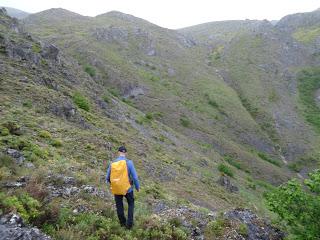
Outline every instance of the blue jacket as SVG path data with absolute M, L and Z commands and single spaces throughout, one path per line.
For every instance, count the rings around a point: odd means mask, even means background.
M 139 179 L 138 181 L 138 176 L 134 167 L 134 165 L 132 161 L 125 158 L 126 157 L 120 156 L 113 161 L 114 162 L 116 162 L 122 160 L 126 160 L 127 162 L 128 173 L 131 186 L 128 191 L 128 193 L 133 191 L 132 183 L 133 183 L 137 191 L 138 190 L 140 189 Z M 107 170 L 106 179 L 107 184 L 108 182 L 110 183 L 111 165 L 110 163 Z

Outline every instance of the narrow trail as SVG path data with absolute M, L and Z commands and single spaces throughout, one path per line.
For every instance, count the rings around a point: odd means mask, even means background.
M 283 155 L 279 156 L 281 157 L 281 159 L 286 166 L 288 165 L 288 163 L 284 156 Z
M 285 157 L 285 155 L 284 157 L 281 153 L 280 157 L 283 162 L 285 165 L 286 166 L 288 166 L 288 162 Z M 304 178 L 300 173 L 296 173 L 296 174 L 300 179 L 304 179 Z

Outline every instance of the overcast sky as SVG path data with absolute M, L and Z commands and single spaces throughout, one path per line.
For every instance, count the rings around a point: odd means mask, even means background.
M 12 7 L 32 13 L 38 12 L 46 9 L 59 7 L 88 16 L 93 16 L 110 11 L 115 10 L 130 14 L 147 20 L 160 26 L 175 29 L 198 24 L 206 22 L 222 20 L 249 19 L 260 19 L 277 20 L 286 15 L 292 13 L 312 11 L 320 7 L 320 0 L 92 0 L 88 1 L 78 0 L 0 0 L 0 6 Z

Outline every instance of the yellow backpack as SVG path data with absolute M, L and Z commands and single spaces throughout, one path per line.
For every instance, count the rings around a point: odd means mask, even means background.
M 111 167 L 110 182 L 111 182 L 110 187 L 112 194 L 117 195 L 126 195 L 127 192 L 131 186 L 130 181 L 129 183 L 129 178 L 126 160 L 122 160 L 115 162 L 111 163 Z

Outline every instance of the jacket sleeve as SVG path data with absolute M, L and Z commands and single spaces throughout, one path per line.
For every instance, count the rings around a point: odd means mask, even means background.
M 111 168 L 111 164 L 109 164 L 106 175 L 106 183 L 110 183 L 110 178 Z
M 140 189 L 140 184 L 138 178 L 138 176 L 135 169 L 133 162 L 130 159 L 128 162 L 129 172 L 130 176 L 131 175 L 134 185 L 137 191 L 138 190 Z

